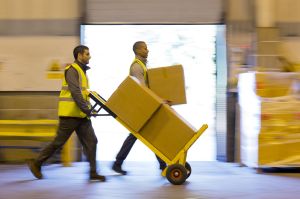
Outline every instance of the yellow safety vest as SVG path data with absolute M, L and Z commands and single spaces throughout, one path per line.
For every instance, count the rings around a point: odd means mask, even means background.
M 66 80 L 65 76 L 63 79 L 61 93 L 60 91 L 58 110 L 58 115 L 61 116 L 70 117 L 74 117 L 85 118 L 87 115 L 83 112 L 80 109 L 77 105 L 72 97 L 66 81 Z M 69 69 L 71 66 L 77 70 L 79 77 L 79 84 L 83 98 L 83 99 L 87 101 L 90 107 L 88 93 L 87 89 L 89 89 L 89 85 L 88 80 L 84 72 L 78 64 L 74 63 L 73 64 L 66 67 L 65 71 Z
M 148 84 L 148 79 L 147 72 L 147 68 L 144 63 L 140 60 L 136 58 L 135 58 L 132 64 L 137 63 L 142 66 L 143 71 L 144 73 L 143 72 L 144 76 L 144 80 L 147 86 Z

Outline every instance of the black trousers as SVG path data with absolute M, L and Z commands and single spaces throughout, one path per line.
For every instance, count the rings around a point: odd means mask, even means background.
M 42 165 L 49 157 L 53 155 L 55 151 L 61 148 L 72 134 L 75 131 L 83 147 L 83 150 L 85 153 L 89 162 L 90 168 L 90 173 L 96 173 L 96 158 L 97 138 L 94 132 L 92 125 L 91 120 L 87 118 L 59 117 L 59 124 L 56 136 L 52 142 L 43 149 L 37 158 L 36 161 L 37 164 Z
M 123 162 L 126 158 L 130 151 L 137 139 L 133 134 L 129 134 L 129 135 L 124 142 L 119 152 L 116 157 L 116 161 L 115 164 L 118 165 L 122 165 Z M 156 157 L 159 163 L 160 167 L 165 167 L 166 165 L 167 164 L 156 155 Z

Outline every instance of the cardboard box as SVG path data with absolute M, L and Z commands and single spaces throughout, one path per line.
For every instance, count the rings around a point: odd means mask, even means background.
M 154 114 L 151 118 L 139 132 L 143 137 L 168 158 L 171 160 L 175 158 L 175 157 L 191 139 L 194 135 L 196 131 L 191 125 L 187 122 L 177 113 L 172 109 L 169 105 L 163 104 Z
M 258 163 L 261 165 L 266 165 L 274 163 L 279 161 L 283 158 L 285 157 L 284 150 L 282 150 L 282 146 L 284 145 L 282 138 L 282 134 L 277 132 L 278 133 L 271 133 L 267 134 L 263 133 L 259 134 L 258 139 Z
M 292 90 L 292 84 L 297 76 L 295 73 L 289 73 L 269 72 L 257 72 L 259 73 L 255 73 L 256 88 L 256 92 L 258 96 L 263 97 L 276 97 L 290 95 Z
M 117 89 L 107 101 L 106 106 L 110 109 L 124 122 L 135 131 L 138 132 L 148 120 L 152 115 L 160 106 L 162 104 L 162 100 L 157 96 L 148 88 L 140 84 L 138 80 L 134 77 L 128 76 L 120 85 Z
M 269 42 L 257 42 L 256 47 L 257 48 L 257 52 L 256 53 L 260 55 L 278 55 L 279 53 L 279 45 L 280 45 L 279 41 L 273 41 Z
M 292 100 L 282 101 L 278 101 L 272 100 L 274 101 L 262 101 L 261 104 L 261 128 L 270 127 L 281 128 L 285 128 L 286 132 L 292 126 L 291 130 L 296 127 L 299 129 L 297 126 L 299 126 L 300 127 L 300 120 L 299 122 L 300 115 L 300 111 L 295 108 L 300 106 L 300 101 Z M 268 128 L 271 129 L 275 129 L 273 128 Z
M 297 98 L 298 73 L 283 73 L 267 72 L 263 73 L 257 72 L 254 73 L 250 72 L 248 73 L 240 74 L 238 91 L 239 95 L 240 127 L 240 154 L 241 163 L 251 167 L 263 167 L 267 166 L 274 167 L 299 165 L 300 159 L 300 121 L 299 123 L 300 113 L 296 107 L 300 107 L 300 102 Z
M 263 55 L 258 55 L 260 56 L 255 56 L 254 58 L 256 61 L 257 62 L 252 64 L 255 65 L 257 69 L 257 71 L 263 72 L 264 71 L 277 71 L 279 72 L 283 70 L 283 66 L 281 62 L 279 60 L 277 56 Z
M 287 134 L 284 132 L 276 132 L 278 133 L 266 134 L 259 134 L 259 148 L 258 159 L 259 165 L 274 166 L 294 166 L 299 165 L 300 159 L 299 153 L 300 153 L 300 133 L 291 134 Z
M 268 27 L 259 27 L 257 28 L 256 29 L 256 35 L 257 39 L 255 40 L 260 41 L 280 41 L 280 37 L 279 30 L 278 28 Z
M 184 74 L 183 70 L 182 65 L 176 65 L 172 66 L 169 66 L 156 68 L 152 68 L 148 69 L 148 74 L 149 88 L 153 91 L 159 96 L 163 99 L 171 101 L 172 106 L 173 105 L 178 104 L 186 104 L 185 84 L 184 79 Z

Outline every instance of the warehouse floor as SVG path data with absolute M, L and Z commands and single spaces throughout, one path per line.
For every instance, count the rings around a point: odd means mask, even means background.
M 0 199 L 51 199 L 55 198 L 70 199 L 97 199 L 101 198 L 106 199 L 114 198 L 133 199 L 161 199 L 165 198 L 186 199 L 214 198 L 227 199 L 243 198 L 256 199 L 292 199 L 299 198 L 300 194 L 300 173 L 299 169 L 269 169 L 259 173 L 254 169 L 246 167 L 241 167 L 237 164 L 233 163 L 215 162 L 190 162 L 192 169 L 192 174 L 183 185 L 171 185 L 167 179 L 161 177 L 156 162 L 126 162 L 123 168 L 129 171 L 128 175 L 124 176 L 117 175 L 110 168 L 111 162 L 98 162 L 102 174 L 107 176 L 107 182 L 91 182 L 87 180 L 87 175 L 88 163 L 74 163 L 72 167 L 63 167 L 59 164 L 48 165 L 43 167 L 43 173 L 45 178 L 41 180 L 37 180 L 33 177 L 25 164 L 16 165 L 0 164 Z

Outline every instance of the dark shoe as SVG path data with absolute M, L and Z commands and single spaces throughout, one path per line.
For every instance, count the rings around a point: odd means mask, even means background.
M 121 165 L 118 165 L 114 163 L 112 167 L 112 171 L 113 169 L 114 171 L 123 175 L 126 175 L 127 173 L 127 171 L 123 170 L 122 171 Z
M 164 165 L 160 165 L 160 170 L 164 171 L 163 170 L 168 166 Z
M 43 177 L 42 173 L 41 172 L 41 166 L 36 164 L 34 160 L 29 160 L 28 162 L 28 166 L 32 174 L 38 179 L 42 179 Z
M 104 182 L 106 181 L 106 177 L 98 174 L 96 173 L 92 174 L 90 174 L 90 180 L 95 180 L 99 181 Z

